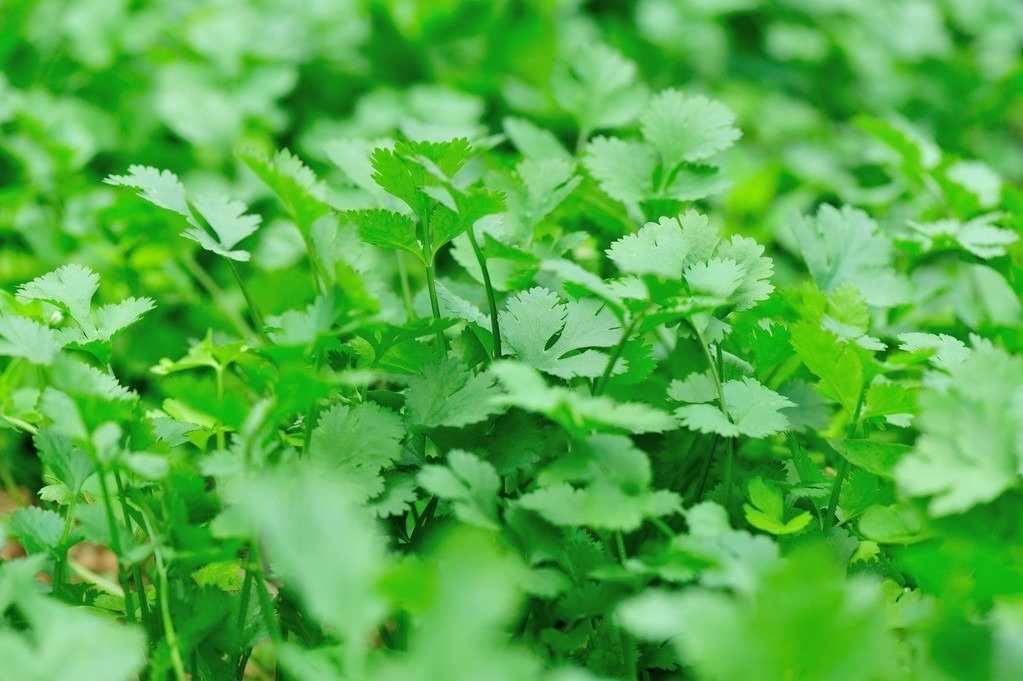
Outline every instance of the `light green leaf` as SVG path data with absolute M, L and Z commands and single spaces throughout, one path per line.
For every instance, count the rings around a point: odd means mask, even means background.
M 453 450 L 447 454 L 447 466 L 429 465 L 424 467 L 418 477 L 420 485 L 430 493 L 453 502 L 456 516 L 464 522 L 481 527 L 494 530 L 498 529 L 497 518 L 497 503 L 501 480 L 493 466 L 470 453 L 462 450 Z
M 41 300 L 56 306 L 69 314 L 89 336 L 93 335 L 96 328 L 91 317 L 91 301 L 99 287 L 99 276 L 87 267 L 76 264 L 69 264 L 35 279 L 19 288 L 18 296 L 27 300 Z
M 559 63 L 552 77 L 552 90 L 556 101 L 561 108 L 573 115 L 584 135 L 596 129 L 622 126 L 632 121 L 642 111 L 648 96 L 646 86 L 637 79 L 636 65 L 622 56 L 618 51 L 604 44 L 588 42 L 573 51 L 567 63 Z
M 138 196 L 160 207 L 174 212 L 192 220 L 192 216 L 187 203 L 184 186 L 175 174 L 169 171 L 146 166 L 132 165 L 128 167 L 129 175 L 123 176 L 112 175 L 105 179 L 105 183 L 116 186 L 122 186 L 139 189 Z
M 36 365 L 51 365 L 55 360 L 62 347 L 55 331 L 32 320 L 17 315 L 0 316 L 0 355 L 11 357 L 21 357 Z
M 269 158 L 251 151 L 237 153 L 238 158 L 250 168 L 277 197 L 283 205 L 300 231 L 308 238 L 316 220 L 330 212 L 330 208 L 325 202 L 326 188 L 316 177 L 312 170 L 305 166 L 299 158 L 286 149 L 282 149 Z
M 33 439 L 36 448 L 40 459 L 43 463 L 49 466 L 57 480 L 67 487 L 71 494 L 76 495 L 82 491 L 84 484 L 95 472 L 95 466 L 87 455 L 68 438 L 48 428 L 42 428 Z
M 898 443 L 869 440 L 860 440 L 848 439 L 846 440 L 829 440 L 829 444 L 840 454 L 852 464 L 875 475 L 890 479 L 894 478 L 893 469 L 903 457 L 913 450 L 911 446 Z
M 557 294 L 542 287 L 536 287 L 513 297 L 506 304 L 507 309 L 499 314 L 500 325 L 506 344 L 522 361 L 543 372 L 566 379 L 578 376 L 594 378 L 602 375 L 608 364 L 609 355 L 592 349 L 612 347 L 621 340 L 622 332 L 621 324 L 613 312 L 598 300 L 587 298 L 577 301 L 561 302 Z M 626 370 L 626 362 L 620 360 L 616 364 L 616 374 Z
M 797 533 L 805 529 L 812 519 L 811 513 L 804 511 L 799 513 L 789 520 L 785 520 L 784 500 L 781 491 L 759 476 L 750 480 L 748 487 L 751 504 L 744 504 L 745 517 L 750 524 L 757 528 L 775 535 L 781 535 Z
M 851 344 L 841 342 L 835 334 L 828 330 L 807 321 L 802 321 L 790 326 L 792 346 L 808 369 L 820 379 L 819 389 L 826 396 L 840 403 L 850 416 L 856 412 L 864 386 L 864 369 L 862 360 L 856 348 Z
M 452 359 L 446 359 L 439 362 L 433 362 L 424 367 L 423 375 L 409 379 L 409 389 L 406 399 L 406 406 L 412 423 L 425 428 L 448 427 L 460 427 L 480 422 L 501 410 L 491 399 L 500 394 L 495 385 L 495 379 L 485 373 L 475 374 L 466 366 Z
M 668 414 L 646 404 L 630 402 L 617 402 L 604 396 L 594 397 L 562 386 L 549 386 L 537 371 L 521 363 L 506 360 L 493 363 L 490 371 L 498 377 L 507 392 L 504 396 L 495 399 L 498 403 L 515 406 L 525 410 L 543 414 L 557 422 L 570 431 L 587 434 L 593 430 L 634 432 L 632 433 L 662 432 L 676 428 L 678 423 Z
M 379 472 L 399 458 L 402 451 L 401 444 L 405 431 L 398 415 L 371 402 L 351 406 L 336 404 L 322 415 L 312 435 L 308 455 L 320 468 L 340 474 L 340 479 L 349 483 L 351 487 L 346 496 L 354 501 L 363 502 L 379 494 L 385 487 Z
M 223 195 L 212 194 L 199 196 L 191 203 L 213 231 L 213 236 L 203 228 L 197 226 L 186 229 L 181 235 L 198 243 L 205 249 L 233 260 L 245 262 L 251 258 L 250 252 L 243 250 L 232 250 L 240 241 L 255 232 L 261 221 L 260 216 L 245 214 L 247 207 L 243 202 L 233 200 Z
M 361 235 L 366 242 L 380 247 L 404 250 L 413 254 L 422 260 L 423 256 L 423 250 L 418 238 L 416 224 L 409 217 L 394 211 L 379 209 L 367 209 L 369 210 L 352 211 L 347 214 L 358 227 Z
M 783 431 L 788 428 L 788 420 L 779 410 L 796 406 L 791 401 L 749 377 L 744 377 L 740 380 L 725 381 L 722 386 L 728 413 L 727 419 L 720 408 L 707 404 L 693 404 L 680 407 L 675 413 L 686 427 L 706 433 L 716 433 L 725 437 L 736 437 L 740 435 L 756 438 L 766 437 Z
M 657 165 L 657 153 L 653 148 L 640 142 L 622 140 L 617 138 L 597 137 L 591 141 L 582 160 L 588 172 L 599 184 L 601 189 L 612 198 L 627 204 L 636 204 L 652 196 L 654 192 L 652 178 Z
M 917 423 L 921 433 L 914 450 L 901 458 L 893 470 L 900 491 L 914 497 L 930 497 L 928 511 L 933 516 L 944 516 L 964 512 L 978 504 L 992 501 L 1008 489 L 1019 485 L 1023 459 L 1023 360 L 991 346 L 985 346 L 975 350 L 966 360 L 951 369 L 951 381 L 923 391 L 919 399 L 920 414 Z
M 640 119 L 641 130 L 646 141 L 658 150 L 664 167 L 670 171 L 683 161 L 692 162 L 704 160 L 729 147 L 742 135 L 734 126 L 735 116 L 725 105 L 700 95 L 686 96 L 676 89 L 667 89 L 653 97 Z
M 891 240 L 879 230 L 878 224 L 863 211 L 847 206 L 838 209 L 829 205 L 822 205 L 815 216 L 794 217 L 791 226 L 811 275 L 821 290 L 831 292 L 843 284 L 851 284 L 857 287 L 872 306 L 891 307 L 905 301 L 910 294 L 908 283 L 893 267 L 894 249 Z

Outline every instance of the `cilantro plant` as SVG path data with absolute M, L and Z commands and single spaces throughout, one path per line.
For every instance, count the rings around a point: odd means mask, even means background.
M 17 0 L 4 6 L 0 56 L 0 681 L 247 681 L 480 681 L 777 681 L 1012 681 L 1022 677 L 1023 448 L 1023 205 L 1018 92 L 1023 28 L 1010 3 L 729 1 L 308 3 L 181 0 L 129 3 Z

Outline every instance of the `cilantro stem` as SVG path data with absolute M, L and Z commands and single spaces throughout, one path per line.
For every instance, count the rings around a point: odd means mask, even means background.
M 828 533 L 834 526 L 836 517 L 836 513 L 844 480 L 848 473 L 849 467 L 849 462 L 843 455 L 839 462 L 836 472 L 836 477 L 830 497 L 828 506 L 824 520 L 824 531 Z M 852 418 L 847 434 L 847 438 L 851 438 L 855 437 L 857 427 L 862 406 L 862 390 L 861 395 L 854 412 Z
M 264 343 L 269 344 L 269 339 L 266 334 L 264 320 L 245 282 L 236 266 L 232 260 L 228 260 L 229 267 L 239 286 L 248 307 L 254 323 L 256 333 Z
M 624 567 L 627 562 L 627 555 L 623 536 L 621 530 L 615 530 L 614 534 L 619 560 Z
M 422 228 L 424 263 L 432 314 L 435 322 L 439 322 L 441 317 L 436 287 L 434 268 L 435 262 L 435 253 L 432 243 L 431 227 L 428 215 L 420 215 L 419 217 Z M 449 349 L 447 342 L 442 330 L 438 329 L 436 333 L 438 344 L 438 350 L 445 356 Z
M 132 574 L 134 578 L 139 601 L 140 618 L 145 622 L 149 619 L 148 603 L 145 593 L 145 586 L 141 567 L 135 563 L 132 567 Z M 115 471 L 113 475 L 118 492 L 118 499 L 121 507 L 123 520 L 128 530 L 133 532 L 132 525 L 123 484 L 120 475 Z M 134 609 L 130 590 L 125 590 L 125 597 L 126 608 Z
M 283 639 L 279 623 L 276 618 L 272 601 L 266 582 L 262 559 L 257 542 L 253 541 L 250 545 L 248 557 L 249 571 L 252 575 L 256 588 L 257 597 L 260 603 L 260 609 L 268 632 L 275 645 Z
M 185 672 L 183 659 L 180 645 L 170 612 L 168 572 L 164 561 L 161 543 L 162 539 L 158 538 L 153 530 L 152 524 L 145 509 L 142 509 L 142 518 L 151 541 L 157 570 L 160 613 L 176 681 L 186 681 L 187 677 Z
M 111 537 L 110 547 L 114 552 L 117 558 L 117 564 L 118 580 L 125 592 L 125 606 L 126 616 L 129 622 L 135 622 L 134 607 L 130 607 L 130 585 L 128 581 L 128 576 L 124 568 L 123 547 L 120 540 L 119 528 L 114 514 L 109 485 L 106 479 L 106 473 L 97 456 L 97 474 L 99 481 L 103 506 Z
M 432 259 L 425 267 L 427 282 L 432 314 L 435 321 L 439 322 L 441 318 L 439 303 L 437 295 L 433 263 Z M 436 337 L 438 344 L 438 350 L 446 355 L 449 348 L 446 339 L 442 330 L 438 329 L 436 332 Z
M 77 502 L 78 494 L 76 493 L 72 497 L 68 504 L 64 520 L 64 525 L 60 541 L 60 545 L 63 549 L 62 555 L 55 564 L 53 580 L 53 591 L 56 592 L 62 588 L 67 575 L 67 569 L 69 560 L 68 551 L 66 546 L 70 539 L 73 525 L 73 513 Z
M 615 347 L 602 375 L 596 381 L 593 386 L 592 395 L 597 396 L 601 395 L 606 388 L 609 382 L 615 366 L 623 354 L 625 346 L 643 317 L 643 313 L 641 312 L 634 316 L 631 322 L 625 330 L 621 339 Z
M 496 299 L 490 275 L 485 256 L 476 238 L 474 228 L 471 224 L 467 231 L 467 235 L 481 269 L 491 318 L 491 328 L 493 339 L 493 359 L 498 361 L 502 356 L 502 347 Z
M 659 530 L 667 539 L 674 539 L 677 535 L 667 523 L 659 517 L 651 516 L 649 520 L 653 526 Z
M 699 480 L 694 497 L 694 504 L 700 501 L 705 490 L 709 474 L 710 466 L 714 456 L 720 436 L 715 434 L 708 452 L 702 461 L 699 473 Z
M 726 419 L 730 420 L 728 412 L 719 368 L 716 360 L 711 352 L 710 347 L 697 327 L 692 321 L 689 322 L 692 327 L 707 361 L 719 400 L 721 410 Z
M 323 293 L 326 289 L 326 283 L 330 280 L 325 266 L 316 251 L 312 239 L 304 231 L 300 230 L 312 267 L 312 275 L 314 287 L 318 291 Z M 296 225 L 299 223 L 294 213 L 290 214 Z
M 720 343 L 717 347 L 716 360 L 708 344 L 694 322 L 690 321 L 691 325 L 707 360 L 711 374 L 718 396 L 721 411 L 727 421 L 731 422 L 725 398 L 721 376 L 723 369 L 723 353 Z M 737 438 L 732 437 L 730 441 L 726 455 L 723 483 L 725 487 L 725 506 L 730 505 L 732 490 L 733 471 L 737 445 Z
M 181 260 L 187 270 L 203 289 L 217 302 L 219 309 L 223 311 L 237 331 L 243 338 L 253 338 L 255 334 L 248 324 L 225 299 L 224 291 L 198 264 L 190 253 L 186 253 Z

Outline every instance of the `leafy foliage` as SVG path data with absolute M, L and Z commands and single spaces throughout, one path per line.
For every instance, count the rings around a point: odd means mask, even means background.
M 622 2 L 311 2 L 34 0 L 3 4 L 0 59 L 0 679 L 35 680 L 665 681 L 1022 679 L 1023 272 L 1019 13 L 1011 2 L 626 0 Z

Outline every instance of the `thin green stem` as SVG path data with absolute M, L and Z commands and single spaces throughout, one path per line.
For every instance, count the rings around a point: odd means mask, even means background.
M 710 347 L 699 330 L 694 323 L 690 322 L 696 336 L 706 358 L 718 396 L 721 411 L 727 421 L 731 421 L 728 410 L 721 377 L 723 366 L 723 352 L 719 344 L 717 348 L 717 359 L 711 352 Z M 725 503 L 726 507 L 730 504 L 732 492 L 732 483 L 737 444 L 737 438 L 732 437 L 730 441 L 726 455 L 723 483 L 725 487 Z
M 419 215 L 422 230 L 424 263 L 432 314 L 435 321 L 439 322 L 441 317 L 436 287 L 434 268 L 435 262 L 435 254 L 432 244 L 431 226 L 428 215 Z M 436 335 L 438 343 L 438 350 L 446 355 L 449 349 L 447 342 L 442 330 L 437 330 Z
M 186 681 L 187 677 L 180 644 L 170 611 L 168 570 L 163 557 L 162 540 L 158 538 L 153 530 L 152 524 L 145 510 L 143 508 L 142 516 L 153 547 L 153 552 L 156 564 L 158 581 L 160 615 L 170 654 L 172 666 L 176 681 Z
M 708 344 L 699 330 L 694 323 L 690 322 L 696 336 L 707 361 L 719 400 L 721 410 L 726 419 L 730 419 L 728 412 L 719 368 Z
M 254 338 L 256 334 L 247 323 L 227 301 L 224 292 L 216 282 L 200 267 L 191 254 L 185 254 L 181 259 L 182 263 L 195 280 L 204 288 L 217 303 L 219 308 L 225 313 L 238 333 L 243 337 L 249 339 Z
M 717 446 L 720 436 L 715 434 L 709 450 L 706 455 L 702 460 L 699 475 L 699 480 L 694 497 L 694 504 L 700 501 L 705 490 L 710 468 Z
M 124 568 L 123 549 L 120 538 L 120 531 L 114 514 L 112 498 L 106 477 L 106 473 L 102 465 L 97 465 L 97 474 L 100 486 L 102 501 L 109 531 L 111 535 L 111 547 L 117 558 L 118 581 L 121 585 L 126 595 L 125 606 L 125 613 L 129 622 L 135 622 L 135 615 L 134 608 L 129 606 L 129 598 L 130 586 L 127 573 Z
M 658 517 L 653 516 L 648 519 L 664 536 L 670 540 L 675 538 L 677 535 L 665 521 Z
M 143 621 L 148 621 L 149 617 L 148 602 L 145 592 L 145 586 L 141 566 L 135 563 L 132 567 L 132 574 L 135 581 L 136 589 L 139 601 L 140 616 Z M 123 484 L 119 474 L 114 472 L 114 478 L 118 493 L 119 502 L 125 527 L 132 531 L 132 525 Z M 125 591 L 125 599 L 126 609 L 134 610 L 130 589 Z
M 326 285 L 331 279 L 325 265 L 316 252 L 315 247 L 311 239 L 303 231 L 302 236 L 312 267 L 312 271 L 314 288 L 321 293 L 326 291 Z M 292 214 L 293 221 L 298 224 L 297 218 Z
M 252 574 L 264 621 L 271 639 L 276 644 L 283 640 L 279 623 L 275 617 L 272 599 L 267 586 L 263 565 L 257 542 L 253 541 L 250 546 L 249 557 L 249 570 Z
M 629 339 L 642 319 L 644 313 L 640 312 L 634 317 L 624 332 L 622 338 L 615 347 L 609 360 L 602 374 L 594 384 L 592 391 L 593 396 L 600 396 L 606 388 L 609 382 L 615 366 L 623 354 L 626 345 Z
M 53 583 L 53 590 L 55 594 L 62 588 L 67 576 L 67 566 L 69 561 L 67 545 L 69 541 L 73 527 L 73 514 L 77 501 L 78 495 L 74 494 L 69 502 L 65 516 L 63 529 L 60 542 L 62 549 L 62 554 L 60 558 L 56 563 L 54 570 Z
M 849 467 L 849 461 L 843 456 L 839 462 L 836 472 L 836 477 L 829 500 L 828 506 L 824 520 L 824 531 L 827 532 L 831 530 L 835 523 L 837 509 L 844 480 L 848 473 Z M 862 394 L 853 413 L 852 419 L 847 432 L 847 438 L 852 439 L 855 435 L 862 407 Z
M 73 560 L 68 560 L 68 566 L 72 572 L 82 579 L 99 587 L 105 591 L 115 596 L 125 597 L 126 595 L 121 586 L 81 564 Z
M 466 232 L 481 269 L 491 318 L 491 329 L 493 337 L 493 359 L 497 360 L 502 357 L 502 347 L 496 298 L 485 256 L 476 238 L 474 227 L 470 226 Z
M 224 395 L 224 367 L 218 364 L 215 368 L 216 387 L 218 402 L 222 402 Z M 226 436 L 223 428 L 218 426 L 216 434 L 217 449 L 223 451 L 226 446 Z
M 626 565 L 628 559 L 623 536 L 621 530 L 614 530 L 614 536 L 617 550 L 620 563 L 624 566 Z
M 619 633 L 624 659 L 626 670 L 626 678 L 631 679 L 637 679 L 635 639 L 619 624 Z M 628 560 L 623 536 L 621 531 L 615 530 L 614 534 L 619 560 L 624 567 Z
M 439 322 L 441 319 L 438 296 L 437 295 L 433 263 L 431 258 L 430 263 L 426 264 L 425 268 L 432 313 L 435 321 Z M 443 354 L 447 354 L 449 347 L 443 331 L 438 329 L 436 332 L 436 336 L 438 343 L 438 348 Z
M 233 260 L 228 260 L 229 267 L 240 289 L 248 307 L 256 328 L 256 333 L 263 342 L 269 344 L 269 339 L 266 334 L 264 320 L 246 284 Z

